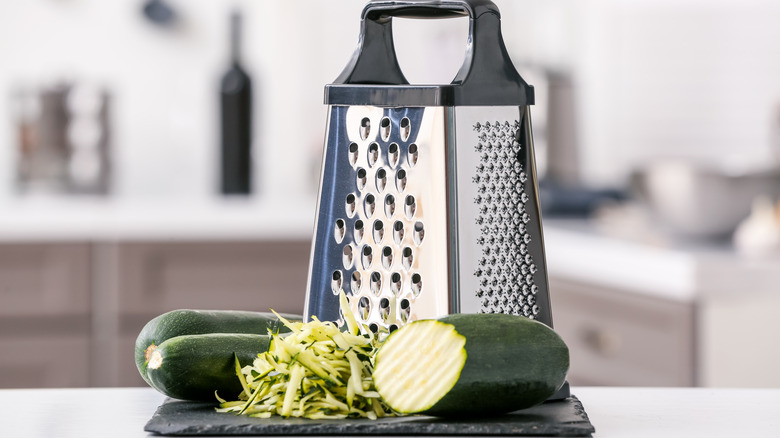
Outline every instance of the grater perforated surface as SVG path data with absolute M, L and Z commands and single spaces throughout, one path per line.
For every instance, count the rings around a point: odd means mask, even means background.
M 354 314 L 374 332 L 388 333 L 413 320 L 438 317 L 451 313 L 506 313 L 520 315 L 551 324 L 543 242 L 535 175 L 529 113 L 525 107 L 349 107 L 331 106 L 306 306 L 308 315 L 344 324 L 338 303 L 338 292 L 344 289 Z
M 330 114 L 331 122 L 326 147 L 317 226 L 306 308 L 317 310 L 311 313 L 343 324 L 343 315 L 328 313 L 338 308 L 337 299 L 340 290 L 344 290 L 354 314 L 374 332 L 391 332 L 409 321 L 423 317 L 434 317 L 448 313 L 449 297 L 435 294 L 436 290 L 448 292 L 446 257 L 437 262 L 436 255 L 446 254 L 446 183 L 443 172 L 443 108 L 428 109 L 424 108 L 333 107 Z M 429 229 L 435 230 L 432 238 Z
M 525 205 L 531 200 L 525 186 L 528 179 L 519 120 L 476 123 L 473 128 L 479 139 L 474 148 L 479 158 L 472 180 L 477 192 L 473 202 L 479 207 L 475 222 L 479 230 L 478 244 L 481 248 L 481 253 L 478 257 L 478 266 L 474 273 L 478 280 L 478 287 L 475 293 L 479 299 L 481 313 L 505 313 L 525 316 L 533 319 L 539 314 L 540 308 L 536 301 L 539 288 L 535 279 L 538 268 L 529 249 L 533 237 L 527 225 L 532 219 Z

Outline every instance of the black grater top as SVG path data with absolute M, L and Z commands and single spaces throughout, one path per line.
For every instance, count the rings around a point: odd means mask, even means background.
M 358 46 L 348 65 L 336 80 L 325 88 L 325 103 L 331 105 L 420 106 L 526 106 L 534 103 L 533 87 L 525 82 L 514 67 L 507 52 L 501 33 L 500 11 L 491 0 L 372 0 L 363 10 Z M 470 18 L 469 34 L 464 62 L 451 84 L 442 85 L 410 85 L 401 71 L 397 60 L 393 42 L 392 17 L 427 18 L 445 18 L 466 15 Z

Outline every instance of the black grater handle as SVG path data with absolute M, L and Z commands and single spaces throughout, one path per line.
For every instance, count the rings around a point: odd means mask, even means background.
M 464 62 L 451 84 L 452 92 L 450 105 L 520 105 L 533 104 L 533 88 L 524 81 L 513 65 L 506 49 L 501 33 L 500 13 L 496 5 L 491 0 L 372 0 L 365 7 L 362 14 L 361 33 L 358 46 L 346 68 L 333 83 L 337 85 L 409 85 L 398 64 L 393 42 L 392 17 L 422 18 L 429 19 L 468 16 L 470 20 L 469 35 Z

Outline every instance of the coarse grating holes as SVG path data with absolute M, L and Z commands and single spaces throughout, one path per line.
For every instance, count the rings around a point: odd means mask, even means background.
M 378 191 L 380 192 L 384 191 L 387 183 L 387 173 L 385 169 L 381 168 L 377 170 L 376 175 L 376 186 Z
M 375 199 L 374 195 L 371 194 L 365 195 L 364 206 L 365 213 L 367 217 L 372 217 L 374 213 L 375 209 Z
M 354 216 L 355 215 L 356 207 L 356 198 L 355 194 L 351 193 L 349 194 L 348 194 L 345 200 L 345 209 L 346 213 L 350 218 Z
M 370 274 L 370 289 L 373 294 L 378 295 L 381 293 L 382 283 L 382 276 L 380 272 L 375 271 Z
M 391 268 L 393 261 L 393 251 L 391 247 L 386 246 L 382 249 L 381 260 L 382 265 L 387 271 Z
M 367 320 L 370 314 L 371 310 L 371 305 L 370 300 L 364 296 L 359 299 L 358 304 L 358 315 L 363 321 Z
M 400 245 L 403 240 L 404 236 L 404 226 L 403 222 L 399 221 L 396 221 L 393 226 L 393 234 L 394 242 L 399 245 Z
M 366 170 L 362 168 L 358 168 L 357 173 L 357 187 L 359 191 L 363 191 L 365 189 L 367 180 L 367 174 Z
M 419 296 L 422 290 L 423 285 L 422 284 L 422 279 L 419 273 L 414 273 L 411 277 L 411 288 L 413 293 L 415 297 Z
M 405 199 L 405 203 L 404 209 L 407 219 L 411 219 L 415 216 L 417 206 L 415 197 L 412 195 L 407 195 Z
M 416 144 L 413 143 L 409 145 L 407 157 L 408 157 L 408 162 L 409 166 L 413 167 L 417 164 L 419 156 L 418 157 L 419 152 L 418 147 Z
M 379 154 L 379 146 L 375 141 L 369 145 L 368 149 L 367 158 L 369 167 L 374 167 L 374 166 L 378 160 Z
M 402 289 L 402 277 L 399 272 L 395 272 L 391 274 L 391 290 L 393 294 L 397 296 L 401 291 Z
M 410 120 L 408 117 L 404 117 L 400 122 L 400 136 L 402 141 L 406 142 L 408 139 L 410 135 L 411 131 L 411 125 Z
M 341 243 L 344 239 L 346 228 L 346 224 L 344 220 L 340 218 L 335 221 L 334 236 L 337 243 Z
M 374 223 L 373 230 L 373 236 L 374 242 L 379 245 L 382 241 L 384 237 L 384 225 L 382 221 L 377 219 Z
M 352 265 L 353 261 L 353 256 L 354 250 L 352 246 L 353 245 L 346 245 L 343 250 L 342 256 L 342 260 L 344 268 L 346 269 L 350 269 Z
M 397 143 L 391 143 L 388 148 L 388 161 L 391 167 L 396 167 L 398 163 L 399 159 L 399 147 Z
M 417 221 L 414 225 L 414 240 L 415 244 L 419 246 L 423 241 L 425 235 L 423 222 Z
M 371 246 L 365 245 L 361 252 L 361 257 L 362 267 L 365 269 L 369 269 L 373 261 L 373 250 Z
M 380 136 L 383 141 L 387 141 L 389 139 L 391 132 L 391 122 L 389 117 L 383 117 L 380 122 Z
M 372 331 L 387 334 L 416 318 L 413 308 L 422 288 L 422 280 L 418 268 L 419 248 L 426 238 L 423 224 L 421 199 L 409 190 L 416 182 L 412 168 L 419 162 L 419 149 L 412 131 L 412 116 L 394 119 L 395 110 L 386 110 L 385 115 L 358 117 L 360 137 L 348 142 L 347 157 L 354 186 L 346 189 L 345 215 L 335 217 L 334 239 L 341 256 L 341 262 L 332 268 L 337 270 L 338 282 L 332 281 L 332 288 L 337 284 L 346 291 L 356 313 Z M 348 129 L 355 131 L 354 125 Z M 342 314 L 340 320 L 344 324 Z
M 408 247 L 404 247 L 402 250 L 402 264 L 403 266 L 407 271 L 410 270 L 413 264 L 413 252 L 412 248 Z
M 350 164 L 353 168 L 355 167 L 358 160 L 358 158 L 359 148 L 357 143 L 352 142 L 349 146 L 348 151 L 348 159 Z
M 379 326 L 375 323 L 370 323 L 368 327 L 371 332 L 376 334 L 379 330 Z
M 399 192 L 403 192 L 406 188 L 407 182 L 407 174 L 406 170 L 402 169 L 399 169 L 396 174 L 396 187 Z
M 371 128 L 370 118 L 366 117 L 361 120 L 359 131 L 360 139 L 365 140 L 368 138 Z
M 411 315 L 411 308 L 410 301 L 407 299 L 402 299 L 399 306 L 400 310 L 399 314 L 401 318 L 401 319 L 404 323 L 408 321 Z
M 362 280 L 360 272 L 356 271 L 354 271 L 351 277 L 350 286 L 351 290 L 353 294 L 357 294 L 359 291 L 362 284 Z
M 363 221 L 359 219 L 355 221 L 354 226 L 354 233 L 353 231 L 355 241 L 356 243 L 360 243 L 362 241 L 364 233 L 364 225 Z
M 384 322 L 387 322 L 390 316 L 391 312 L 391 304 L 389 298 L 381 298 L 379 305 L 379 310 L 380 316 Z
M 389 194 L 385 197 L 385 213 L 387 217 L 388 218 L 392 218 L 395 212 L 395 198 L 393 195 Z
M 338 294 L 342 287 L 343 278 L 341 270 L 337 270 L 332 273 L 331 283 L 331 287 L 332 291 L 334 294 Z

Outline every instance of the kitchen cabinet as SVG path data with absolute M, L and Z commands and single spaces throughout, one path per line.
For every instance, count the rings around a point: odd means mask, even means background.
M 549 221 L 544 229 L 554 326 L 570 346 L 571 362 L 570 382 L 576 385 L 742 387 L 780 387 L 780 375 L 775 370 L 780 358 L 776 337 L 780 330 L 780 320 L 777 316 L 780 305 L 780 258 L 745 258 L 725 244 L 654 242 L 617 237 L 584 221 L 572 223 Z
M 568 380 L 575 385 L 638 386 L 695 386 L 695 313 L 693 303 L 679 302 L 661 298 L 632 294 L 613 289 L 569 281 L 553 276 L 550 280 L 551 299 L 554 316 L 554 326 L 570 348 L 571 364 Z
M 212 241 L 196 240 L 96 240 L 87 242 L 29 243 L 0 243 L 0 352 L 0 388 L 37 387 L 128 386 L 145 385 L 135 368 L 133 353 L 135 338 L 145 323 L 158 314 L 178 308 L 235 309 L 266 311 L 270 308 L 282 312 L 300 313 L 303 309 L 308 268 L 310 241 L 305 239 L 216 240 Z
M 107 385 L 131 386 L 145 384 L 139 376 L 131 357 L 136 337 L 146 322 L 163 312 L 179 308 L 268 311 L 272 309 L 280 312 L 301 313 L 304 306 L 310 247 L 310 240 L 270 240 L 259 242 L 133 242 L 116 245 L 107 245 L 101 249 L 116 266 L 117 280 L 115 287 L 107 286 L 106 290 L 116 293 L 116 304 L 106 303 L 103 314 L 116 314 L 119 322 L 105 321 L 105 326 L 117 342 L 96 342 L 99 348 L 118 361 L 114 367 L 97 378 Z
M 87 243 L 72 242 L 59 244 L 0 244 L 0 388 L 84 386 L 89 385 L 90 333 L 90 248 Z

